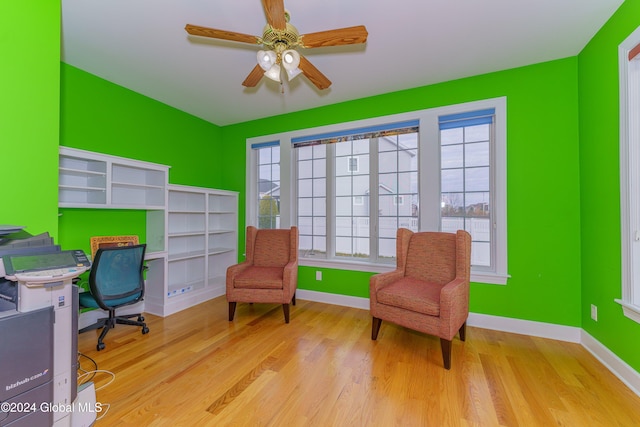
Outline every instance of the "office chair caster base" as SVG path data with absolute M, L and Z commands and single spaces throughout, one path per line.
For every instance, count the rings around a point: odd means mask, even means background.
M 149 328 L 145 326 L 142 329 L 142 333 L 143 335 L 149 333 Z
M 144 317 L 140 315 L 139 317 L 138 315 L 137 321 L 142 322 L 144 322 L 145 318 Z
M 105 344 L 101 342 L 99 343 L 98 343 L 96 347 L 98 352 L 99 351 L 100 351 L 104 349 L 105 348 Z

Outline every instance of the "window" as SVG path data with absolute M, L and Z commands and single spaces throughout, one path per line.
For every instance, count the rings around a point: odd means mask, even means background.
M 293 139 L 294 155 L 297 159 L 297 198 L 298 202 L 297 221 L 299 228 L 301 257 L 314 257 L 373 262 L 393 262 L 395 258 L 395 239 L 397 227 L 407 227 L 418 231 L 417 153 L 418 121 L 342 131 L 337 133 L 315 135 Z M 411 197 L 417 209 L 405 206 L 403 197 Z
M 624 314 L 640 324 L 640 168 L 640 27 L 619 46 L 620 100 L 620 152 L 621 198 L 622 284 L 622 299 L 615 300 L 622 305 Z
M 265 164 L 278 164 L 276 160 L 263 161 L 260 152 L 268 142 L 278 138 L 280 148 L 278 177 L 282 176 L 278 201 L 280 227 L 297 224 L 300 234 L 300 265 L 378 272 L 389 271 L 395 263 L 395 243 L 397 229 L 402 227 L 417 231 L 453 231 L 463 228 L 472 234 L 472 281 L 505 285 L 507 279 L 506 200 L 506 97 L 487 100 L 289 132 L 250 139 L 247 143 L 248 157 L 247 224 L 257 223 L 259 215 L 260 179 L 267 179 Z
M 451 232 L 461 229 L 468 231 L 472 237 L 472 265 L 481 268 L 491 268 L 493 259 L 492 250 L 493 231 L 491 209 L 491 201 L 492 187 L 490 153 L 493 142 L 493 126 L 494 108 L 439 117 L 441 172 L 441 230 Z
M 267 142 L 269 143 L 255 144 L 251 148 L 257 152 L 257 200 L 257 218 L 256 227 L 263 229 L 268 229 L 279 228 L 280 224 L 280 151 L 279 142 Z

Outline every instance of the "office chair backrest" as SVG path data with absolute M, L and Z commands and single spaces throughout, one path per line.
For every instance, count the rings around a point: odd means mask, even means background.
M 91 291 L 97 301 L 123 300 L 124 304 L 131 300 L 140 300 L 144 293 L 144 282 L 143 273 L 146 244 L 130 246 L 101 248 L 97 250 L 91 270 L 89 280 Z

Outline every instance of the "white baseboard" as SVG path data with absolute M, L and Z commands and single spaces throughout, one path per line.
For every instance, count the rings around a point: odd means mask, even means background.
M 470 326 L 520 334 L 564 341 L 576 343 L 580 343 L 581 328 L 545 323 L 541 322 L 518 319 L 475 313 L 470 313 L 467 323 Z
M 369 310 L 370 306 L 368 298 L 357 297 L 337 294 L 300 289 L 296 289 L 296 298 L 298 299 L 337 305 Z
M 533 336 L 581 344 L 608 369 L 636 394 L 640 397 L 640 373 L 635 370 L 611 351 L 581 328 L 490 315 L 474 313 L 470 313 L 467 324 L 469 326 Z M 299 299 L 369 310 L 369 298 L 364 298 L 297 289 L 296 295 Z
M 640 396 L 640 373 L 636 371 L 630 366 L 584 330 L 582 330 L 581 344 L 630 389 L 637 395 Z

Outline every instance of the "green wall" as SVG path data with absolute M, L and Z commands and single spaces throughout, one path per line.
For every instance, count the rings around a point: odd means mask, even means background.
M 219 155 L 221 140 L 221 131 L 220 127 L 66 64 L 61 63 L 61 92 L 60 145 L 156 163 L 170 165 L 169 178 L 170 183 L 205 187 L 220 188 L 222 159 Z M 89 237 L 97 235 L 115 235 L 136 234 L 145 242 L 146 228 L 146 216 L 144 211 L 64 208 L 60 210 L 59 230 L 61 243 L 68 248 L 89 249 Z
M 502 96 L 507 96 L 508 256 L 510 278 L 506 286 L 473 284 L 471 291 L 471 308 L 473 312 L 573 326 L 581 325 L 580 212 L 578 153 L 578 66 L 577 57 L 566 59 L 353 101 L 276 117 L 227 126 L 222 129 L 225 144 L 221 152 L 226 161 L 223 167 L 223 187 L 241 192 L 241 201 L 244 205 L 245 189 L 245 166 L 246 148 L 246 138 L 297 129 L 324 125 Z M 315 268 L 300 267 L 299 288 L 368 297 L 368 273 L 323 269 L 323 281 L 315 282 Z M 240 222 L 243 227 L 244 218 L 241 214 Z
M 614 299 L 620 297 L 620 244 L 617 45 L 640 24 L 640 0 L 628 0 L 577 57 L 408 90 L 221 128 L 66 65 L 60 66 L 60 2 L 35 0 L 28 2 L 3 2 L 0 8 L 0 50 L 3 60 L 0 75 L 0 140 L 5 159 L 18 159 L 18 166 L 2 179 L 2 196 L 11 206 L 0 213 L 0 223 L 27 225 L 30 233 L 48 232 L 58 235 L 57 182 L 57 151 L 59 144 L 171 165 L 170 182 L 241 191 L 240 225 L 244 228 L 245 140 L 250 137 L 500 96 L 507 96 L 508 131 L 508 246 L 510 278 L 506 286 L 472 284 L 471 308 L 474 312 L 581 327 L 639 371 L 640 357 L 635 344 L 640 325 L 625 318 Z M 92 230 L 111 234 L 143 231 L 144 212 L 63 209 L 60 219 L 60 240 L 73 246 L 87 240 Z M 324 281 L 315 283 L 314 268 L 300 268 L 300 288 L 367 297 L 369 273 L 324 269 Z M 589 304 L 599 305 L 599 322 L 589 319 Z M 24 22 L 29 22 L 30 31 L 23 31 Z
M 60 2 L 45 0 L 3 1 L 0 6 L 0 148 L 2 152 L 3 168 L 0 189 L 3 205 L 0 211 L 0 224 L 24 225 L 30 234 L 49 232 L 56 238 L 58 233 L 57 206 L 57 160 L 59 129 L 60 7 Z
M 637 370 L 640 371 L 640 355 L 637 338 L 640 334 L 640 325 L 624 316 L 620 305 L 614 302 L 614 298 L 621 298 L 621 249 L 619 151 L 619 100 L 618 45 L 640 25 L 640 0 L 627 0 L 579 55 L 579 70 L 580 158 L 582 262 L 582 328 Z M 590 304 L 598 305 L 598 322 L 590 318 Z

